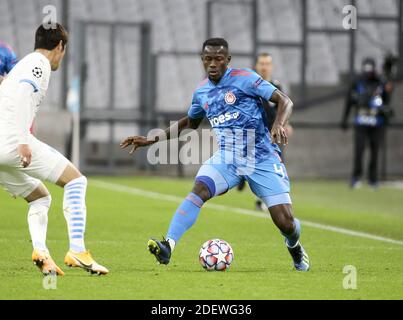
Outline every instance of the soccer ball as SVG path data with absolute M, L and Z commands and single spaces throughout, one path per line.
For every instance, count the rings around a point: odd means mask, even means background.
M 199 253 L 199 261 L 203 268 L 209 271 L 223 271 L 229 268 L 233 260 L 234 256 L 233 251 L 230 245 L 226 241 L 217 239 L 206 241 L 202 246 Z

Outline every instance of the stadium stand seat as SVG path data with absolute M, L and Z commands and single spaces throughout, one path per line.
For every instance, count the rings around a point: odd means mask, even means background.
M 205 36 L 206 0 L 111 0 L 70 0 L 70 25 L 78 20 L 129 21 L 135 22 L 152 21 L 153 31 L 152 47 L 154 52 L 177 50 L 198 51 Z M 163 56 L 160 60 L 157 103 L 159 109 L 165 111 L 184 110 L 189 102 L 189 95 L 204 75 L 196 57 Z M 49 4 L 60 7 L 61 0 L 21 0 L 17 2 L 10 0 L 0 2 L 0 11 L 11 13 L 0 17 L 0 38 L 12 45 L 20 57 L 32 50 L 33 31 L 43 17 L 42 7 Z M 339 82 L 339 74 L 348 72 L 348 37 L 341 35 L 311 35 L 309 41 L 308 84 L 335 85 Z M 280 40 L 297 41 L 301 39 L 300 18 L 301 5 L 298 0 L 271 1 L 259 0 L 259 38 L 263 40 Z M 129 32 L 119 32 L 118 41 L 122 49 L 115 58 L 117 95 L 116 105 L 128 108 L 139 96 L 137 67 L 129 67 L 133 60 L 138 61 L 138 39 Z M 233 50 L 246 52 L 250 52 L 252 46 L 250 30 L 244 29 L 251 21 L 251 10 L 244 6 L 220 4 L 218 0 L 216 7 L 219 13 L 213 16 L 213 35 L 227 37 Z M 110 78 L 105 66 L 109 66 L 109 34 L 102 29 L 90 30 L 91 37 L 89 44 L 92 49 L 87 58 L 89 62 L 98 61 L 89 67 L 88 104 L 95 107 L 105 107 L 105 92 L 109 84 Z M 396 38 L 393 24 L 384 24 L 372 22 L 361 22 L 364 31 L 357 34 L 358 48 L 356 58 L 357 67 L 363 57 L 369 55 L 375 57 L 379 63 L 387 50 L 396 51 Z M 287 90 L 300 79 L 300 56 L 296 49 L 276 48 L 260 48 L 260 51 L 271 51 L 276 61 L 275 77 L 282 82 Z M 341 27 L 342 15 L 342 7 L 348 2 L 344 0 L 329 0 L 333 6 L 329 6 L 329 1 L 309 0 L 309 17 L 310 25 L 316 27 Z M 357 2 L 360 14 L 396 14 L 396 0 L 370 0 Z M 45 103 L 48 107 L 60 105 L 60 73 L 56 73 L 52 76 L 51 89 Z M 250 67 L 251 61 L 234 57 L 234 67 L 245 61 Z M 131 83 L 130 89 L 123 90 L 126 83 Z

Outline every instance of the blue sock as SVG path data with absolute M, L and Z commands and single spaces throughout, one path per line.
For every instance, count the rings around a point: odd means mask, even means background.
M 288 235 L 283 233 L 281 234 L 286 238 L 286 242 L 287 246 L 292 248 L 293 247 L 298 243 L 300 237 L 301 231 L 301 227 L 300 222 L 298 219 L 294 218 L 295 229 L 293 233 Z
M 195 222 L 199 214 L 201 208 L 204 203 L 202 199 L 194 193 L 190 193 L 181 204 L 176 211 L 174 216 L 171 222 L 166 238 L 171 239 L 177 242 L 183 235 Z

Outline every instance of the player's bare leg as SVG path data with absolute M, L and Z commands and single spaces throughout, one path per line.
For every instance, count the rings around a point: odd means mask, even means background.
M 269 208 L 270 214 L 274 223 L 278 227 L 285 238 L 287 248 L 293 259 L 296 270 L 301 271 L 309 271 L 310 265 L 309 258 L 301 244 L 299 240 L 300 236 L 300 222 L 293 217 L 291 204 L 281 204 Z
M 70 182 L 74 180 L 83 176 L 79 170 L 73 165 L 68 165 L 61 175 L 56 183 L 59 186 L 63 188 Z
M 182 203 L 177 210 L 171 222 L 167 235 L 167 239 L 164 238 L 161 242 L 155 239 L 150 239 L 148 242 L 148 249 L 156 258 L 160 264 L 168 264 L 176 243 L 179 239 L 196 221 L 202 205 L 212 197 L 211 193 L 206 184 L 196 181 L 191 192 Z
M 64 198 L 63 205 L 64 215 L 67 223 L 70 243 L 70 249 L 67 253 L 64 260 L 65 264 L 71 267 L 79 267 L 84 269 L 89 272 L 99 274 L 106 274 L 110 271 L 103 266 L 98 264 L 92 257 L 90 253 L 86 248 L 84 242 L 84 236 L 86 224 L 86 205 L 85 200 L 87 185 L 87 178 L 81 174 L 80 171 L 71 164 L 69 163 L 56 183 L 56 184 L 64 189 Z
M 46 245 L 46 239 L 48 219 L 48 213 L 51 203 L 51 197 L 49 192 L 45 186 L 41 183 L 34 191 L 25 198 L 29 205 L 28 219 L 29 229 L 32 241 L 33 247 L 32 260 L 44 275 L 55 274 L 60 275 L 64 275 L 64 273 L 56 264 L 51 257 L 48 249 Z
M 194 193 L 198 196 L 204 201 L 202 202 L 207 202 L 212 196 L 206 184 L 196 181 L 193 187 L 192 192 Z

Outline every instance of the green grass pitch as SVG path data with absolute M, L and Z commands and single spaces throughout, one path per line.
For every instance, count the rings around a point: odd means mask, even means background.
M 69 269 L 63 265 L 63 259 L 68 247 L 67 231 L 62 209 L 62 189 L 49 185 L 54 200 L 49 215 L 48 246 L 54 259 L 66 272 L 65 277 L 57 278 L 57 290 L 45 290 L 42 286 L 42 277 L 30 260 L 32 250 L 26 221 L 27 207 L 23 200 L 13 200 L 4 192 L 0 192 L 0 299 L 403 299 L 403 191 L 385 187 L 376 192 L 365 188 L 351 192 L 343 182 L 318 181 L 314 182 L 293 182 L 292 189 L 295 215 L 303 221 L 347 229 L 397 240 L 402 242 L 390 243 L 326 230 L 303 223 L 302 242 L 310 256 L 312 269 L 309 273 L 298 273 L 292 269 L 291 259 L 285 248 L 283 239 L 269 218 L 245 214 L 233 208 L 244 208 L 246 213 L 252 213 L 254 197 L 249 190 L 240 193 L 235 190 L 208 203 L 214 204 L 202 209 L 198 222 L 181 240 L 168 267 L 157 265 L 154 258 L 145 248 L 149 236 L 160 237 L 165 233 L 178 201 L 189 193 L 193 180 L 139 177 L 122 178 L 91 177 L 87 195 L 87 222 L 86 243 L 96 259 L 110 269 L 110 274 L 104 277 L 92 276 L 81 270 Z M 217 237 L 227 240 L 234 249 L 235 258 L 230 270 L 226 272 L 205 272 L 198 263 L 198 251 L 204 241 Z M 357 290 L 343 289 L 343 267 L 352 264 L 357 270 Z M 175 196 L 158 199 L 156 193 Z

